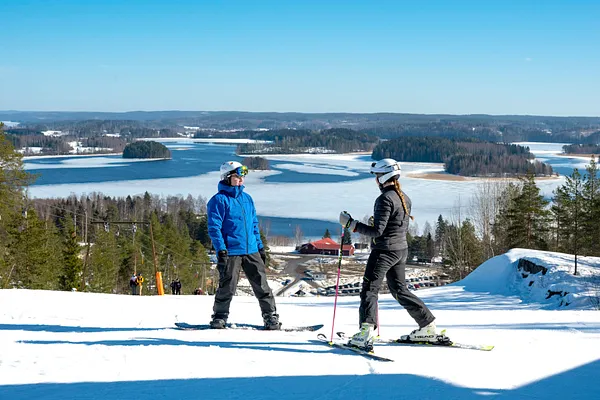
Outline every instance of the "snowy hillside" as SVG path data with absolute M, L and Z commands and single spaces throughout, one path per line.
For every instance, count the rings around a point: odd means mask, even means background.
M 600 275 L 600 258 L 580 258 L 577 276 L 573 276 L 573 255 L 516 249 L 488 261 L 459 283 L 416 291 L 431 308 L 440 327 L 456 342 L 496 345 L 492 352 L 421 346 L 376 345 L 376 353 L 396 360 L 391 363 L 374 361 L 352 353 L 334 349 L 316 340 L 315 332 L 272 332 L 237 330 L 179 331 L 172 328 L 175 321 L 198 323 L 209 322 L 213 296 L 134 296 L 0 289 L 0 399 L 245 399 L 484 399 L 594 399 L 600 395 L 600 312 L 596 308 L 600 285 L 592 277 Z M 321 333 L 331 336 L 334 297 L 304 298 L 278 298 L 278 311 L 285 326 L 324 323 Z M 416 327 L 406 312 L 388 294 L 379 299 L 380 336 L 387 339 L 408 333 Z M 357 329 L 358 297 L 339 297 L 334 330 L 354 333 Z M 260 310 L 254 297 L 239 296 L 233 299 L 230 322 L 260 323 Z M 541 270 L 536 274 L 517 267 L 521 266 Z

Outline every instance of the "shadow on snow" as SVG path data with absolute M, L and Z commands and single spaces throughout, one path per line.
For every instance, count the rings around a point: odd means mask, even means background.
M 0 331 L 4 330 L 6 331 L 19 330 L 35 332 L 45 332 L 66 333 L 70 332 L 79 333 L 112 332 L 139 331 L 153 331 L 165 328 L 142 328 L 138 327 L 124 328 L 94 327 L 67 326 L 57 325 L 33 324 L 0 324 Z
M 456 386 L 439 380 L 408 374 L 390 374 L 305 376 L 249 377 L 181 379 L 142 381 L 110 382 L 54 383 L 25 384 L 0 386 L 0 397 L 13 400 L 40 398 L 49 400 L 80 399 L 92 400 L 130 398 L 148 398 L 157 399 L 188 398 L 246 400 L 250 398 L 269 400 L 291 399 L 296 400 L 309 398 L 313 399 L 396 398 L 409 398 L 413 400 L 428 399 L 484 399 L 561 398 L 573 400 L 587 399 L 599 390 L 597 380 L 600 361 L 596 361 L 515 389 L 469 388 Z M 204 368 L 199 364 L 198 369 Z

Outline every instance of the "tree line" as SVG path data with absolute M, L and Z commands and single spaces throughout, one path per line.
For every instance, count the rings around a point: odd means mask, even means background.
M 267 131 L 244 131 L 228 134 L 227 137 L 242 138 L 250 138 L 255 140 L 262 141 L 262 143 L 251 143 L 238 145 L 237 154 L 259 154 L 270 153 L 287 154 L 311 152 L 327 152 L 344 153 L 358 151 L 371 151 L 379 140 L 376 136 L 358 132 L 349 129 L 337 128 L 318 131 L 302 129 L 282 129 Z M 199 131 L 194 137 L 211 137 L 213 132 Z
M 466 176 L 500 176 L 523 175 L 529 173 L 539 176 L 551 175 L 553 172 L 551 166 L 537 161 L 531 162 L 533 156 L 527 147 L 511 144 L 502 144 L 487 142 L 474 138 L 464 138 L 460 139 L 435 137 L 403 137 L 381 142 L 373 149 L 372 158 L 376 160 L 384 158 L 391 158 L 402 161 L 415 162 L 431 162 L 444 163 L 445 171 L 449 173 Z
M 567 145 L 563 146 L 563 151 L 568 154 L 600 154 L 600 145 L 596 144 L 575 144 L 571 145 Z

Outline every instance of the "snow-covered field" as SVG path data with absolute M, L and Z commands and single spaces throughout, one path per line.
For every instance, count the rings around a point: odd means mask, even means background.
M 593 309 L 593 300 L 599 295 L 590 278 L 600 272 L 600 258 L 581 258 L 579 267 L 582 276 L 573 277 L 573 257 L 565 254 L 516 249 L 488 261 L 465 279 L 452 285 L 417 291 L 432 310 L 439 324 L 454 341 L 496 345 L 492 352 L 443 348 L 376 345 L 376 353 L 395 359 L 392 363 L 373 361 L 345 351 L 334 349 L 316 340 L 316 334 L 233 330 L 219 331 L 181 331 L 173 329 L 173 322 L 205 323 L 210 319 L 213 296 L 135 296 L 0 289 L 0 399 L 169 399 L 397 399 L 596 399 L 600 393 L 600 312 Z M 332 328 L 333 298 L 306 298 L 278 298 L 278 311 L 285 326 L 322 323 L 326 326 L 320 331 L 329 337 L 332 330 L 352 333 L 357 329 L 358 297 L 339 298 L 335 324 Z M 388 294 L 380 298 L 380 336 L 389 338 L 410 332 L 415 323 Z M 260 312 L 255 298 L 239 296 L 233 299 L 230 322 L 260 323 Z M 548 269 L 548 273 L 530 275 L 524 278 L 516 268 L 516 260 L 523 257 Z M 566 296 L 556 295 L 546 299 L 548 290 L 570 292 Z

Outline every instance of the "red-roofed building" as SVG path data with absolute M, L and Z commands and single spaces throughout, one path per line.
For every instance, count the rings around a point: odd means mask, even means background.
M 311 254 L 334 255 L 339 255 L 340 244 L 336 242 L 330 238 L 325 238 L 313 242 L 307 243 L 302 245 L 298 251 L 303 254 Z M 353 245 L 343 245 L 343 255 L 345 256 L 354 255 L 354 250 L 355 250 Z

